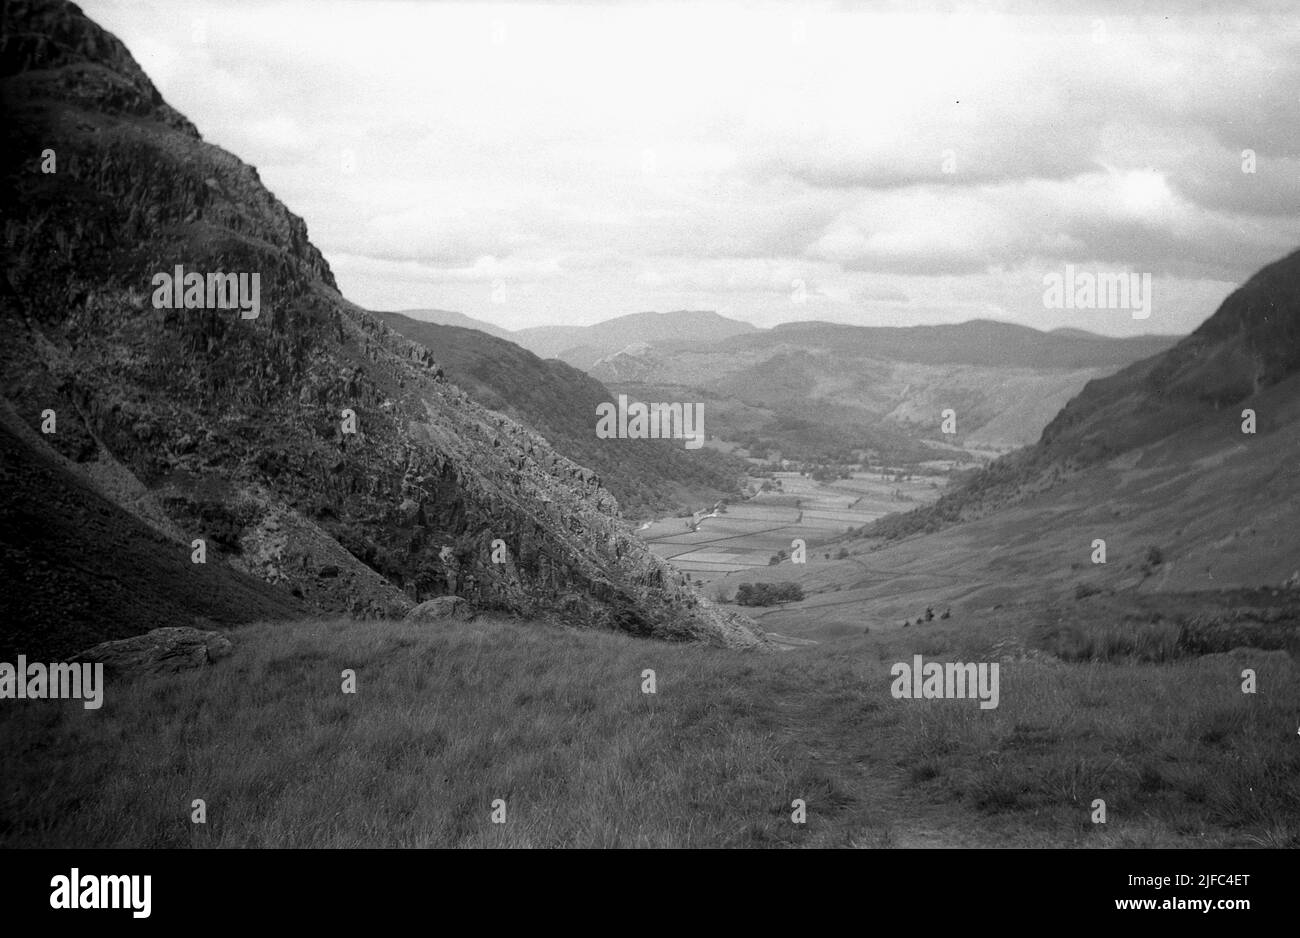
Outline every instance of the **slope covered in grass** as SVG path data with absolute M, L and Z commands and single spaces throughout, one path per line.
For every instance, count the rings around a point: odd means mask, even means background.
M 1038 444 L 1005 456 L 932 504 L 903 515 L 886 516 L 868 529 L 876 536 L 897 538 L 984 516 L 1116 458 L 1189 439 L 1193 441 L 1212 439 L 1210 446 L 1186 447 L 1185 462 L 1205 457 L 1226 445 L 1249 442 L 1240 429 L 1246 408 L 1256 413 L 1258 427 L 1250 436 L 1262 439 L 1274 433 L 1294 433 L 1300 354 L 1300 250 L 1264 267 L 1225 299 L 1214 314 L 1172 348 L 1139 361 L 1107 377 L 1091 381 L 1047 425 Z M 1263 517 L 1265 512 L 1245 510 L 1241 517 Z
M 890 665 L 913 655 L 992 661 L 1011 644 L 1004 621 L 857 639 L 777 656 L 671 645 L 534 624 L 479 622 L 438 627 L 340 621 L 245 627 L 234 632 L 235 654 L 207 671 L 109 686 L 102 710 L 84 711 L 77 702 L 11 701 L 0 727 L 8 767 L 0 797 L 2 846 L 559 846 L 1294 845 L 1300 829 L 1300 753 L 1294 745 L 1297 668 L 1281 653 L 1258 655 L 1259 695 L 1240 693 L 1237 662 L 1209 657 L 1156 666 L 1116 661 L 1077 665 L 1012 656 L 1001 664 L 1000 706 L 984 711 L 972 700 L 899 701 L 890 696 Z M 1088 820 L 1095 797 L 1108 801 L 1108 824 Z M 807 825 L 791 823 L 791 802 L 807 801 Z M 190 823 L 193 800 L 207 802 L 207 824 Z M 343 669 L 356 671 L 357 693 L 341 693 Z M 495 799 L 506 801 L 506 823 L 491 823 Z M 656 694 L 641 693 L 646 669 L 655 670 Z

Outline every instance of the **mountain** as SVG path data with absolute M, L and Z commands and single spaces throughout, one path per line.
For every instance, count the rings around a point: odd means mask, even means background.
M 709 588 L 719 595 L 740 579 L 801 584 L 806 600 L 758 615 L 766 630 L 797 639 L 830 640 L 869 627 L 872 633 L 931 624 L 919 614 L 944 611 L 979 654 L 1019 658 L 1044 654 L 1094 662 L 1127 655 L 1172 656 L 1223 652 L 1295 649 L 1300 622 L 1300 348 L 1300 251 L 1262 268 L 1238 288 L 1193 333 L 1155 354 L 1088 382 L 1046 423 L 1038 441 L 973 472 L 929 506 L 884 516 L 823 551 L 823 561 L 736 573 Z M 1160 650 L 1138 648 L 1159 635 Z
M 392 330 L 425 347 L 436 356 L 447 377 L 481 403 L 537 430 L 560 454 L 597 471 L 627 517 L 638 518 L 676 514 L 739 492 L 738 482 L 746 470 L 745 462 L 708 449 L 685 451 L 678 440 L 598 439 L 594 432 L 597 404 L 618 400 L 611 391 L 594 378 L 558 359 L 542 359 L 509 341 L 471 329 L 425 322 L 397 313 L 376 313 Z
M 980 320 L 954 325 L 879 328 L 804 321 L 733 336 L 709 346 L 673 341 L 629 347 L 600 360 L 587 370 L 612 388 L 649 399 L 697 399 L 705 402 L 718 435 L 801 457 L 852 461 L 853 450 L 874 449 L 890 462 L 928 459 L 924 440 L 939 440 L 940 413 L 951 406 L 957 413 L 957 434 L 948 441 L 976 449 L 1008 449 L 1032 443 L 1049 420 L 1088 382 L 1171 346 L 1178 338 L 1161 336 L 1115 339 L 1087 334 L 1046 333 L 1019 325 Z
M 524 329 L 513 333 L 511 339 L 543 358 L 558 358 L 586 371 L 600 359 L 633 345 L 670 341 L 676 344 L 711 344 L 727 338 L 758 331 L 756 326 L 707 311 L 676 311 L 667 313 L 647 312 L 625 315 L 590 326 L 549 326 Z
M 379 314 L 383 315 L 399 315 L 407 319 L 422 323 L 452 326 L 479 331 L 498 338 L 509 339 L 513 336 L 512 330 L 505 329 L 488 322 L 474 318 L 458 312 L 434 309 L 399 310 L 392 314 Z
M 806 349 L 851 352 L 879 359 L 930 364 L 1047 369 L 1118 368 L 1138 358 L 1164 350 L 1177 341 L 1177 337 L 1153 335 L 1125 338 L 1110 338 L 1078 330 L 1057 330 L 1045 332 L 1021 325 L 989 320 L 972 320 L 963 323 L 904 327 L 868 327 L 811 321 L 780 324 L 772 329 L 738 337 L 725 344 L 734 349 L 774 348 L 795 346 Z
M 0 394 L 26 430 L 11 441 L 36 463 L 35 434 L 103 498 L 167 538 L 154 548 L 190 559 L 192 539 L 205 541 L 207 565 L 227 565 L 318 611 L 347 612 L 361 619 L 400 615 L 417 600 L 453 592 L 486 609 L 647 636 L 748 646 L 765 644 L 747 620 L 713 606 L 634 537 L 597 473 L 556 453 L 536 431 L 480 405 L 447 379 L 428 349 L 394 333 L 381 319 L 345 300 L 303 222 L 263 187 L 255 169 L 202 139 L 192 124 L 167 104 L 122 44 L 66 1 L 18 0 L 4 5 L 0 68 L 10 139 L 0 160 L 4 189 L 6 256 L 0 306 L 6 337 L 0 348 Z M 35 566 L 45 540 L 7 545 L 6 564 L 33 563 L 31 590 L 55 581 L 66 610 L 95 593 L 97 577 L 134 582 L 113 548 L 91 532 L 52 555 L 61 568 Z M 27 529 L 66 537 L 77 520 L 60 502 L 28 506 Z M 8 471 L 0 497 L 10 506 L 31 497 Z M 76 560 L 84 550 L 104 553 L 93 567 Z M 177 305 L 168 278 L 175 274 L 183 290 Z M 181 582 L 174 577 L 152 585 L 160 593 Z
M 1178 337 L 1154 335 L 1115 339 L 1078 329 L 1041 330 L 983 319 L 948 326 L 866 327 L 816 321 L 788 322 L 767 330 L 707 312 L 639 313 L 584 327 L 541 327 L 510 332 L 457 313 L 424 310 L 405 313 L 408 319 L 476 329 L 523 346 L 544 359 L 559 359 L 588 373 L 617 393 L 644 400 L 689 400 L 704 403 L 712 432 L 760 451 L 779 451 L 802 458 L 853 461 L 854 451 L 873 450 L 888 461 L 917 462 L 936 455 L 924 440 L 935 438 L 938 414 L 958 401 L 962 406 L 957 443 L 972 449 L 1002 451 L 1033 443 L 1044 426 L 1086 382 L 1171 346 Z M 681 506 L 666 495 L 630 501 L 623 490 L 619 500 L 635 514 L 667 513 Z M 684 496 L 697 502 L 708 501 L 693 484 Z M 469 380 L 463 372 L 451 372 L 454 381 Z M 543 417 L 532 408 L 534 422 Z
M 1162 587 L 1171 589 L 1280 581 L 1295 571 L 1300 527 L 1300 311 L 1300 251 L 1264 267 L 1230 295 L 1207 321 L 1171 348 L 1090 383 L 1045 427 L 1038 444 L 1000 459 L 931 506 L 880 520 L 866 533 L 894 539 L 967 521 L 959 530 L 1008 530 L 1014 518 L 1027 530 L 1071 530 L 1075 539 L 1099 537 L 1127 552 L 1130 578 L 1148 544 L 1159 549 Z M 1096 575 L 1117 576 L 1113 557 Z M 1087 518 L 1082 524 L 1064 524 L 1065 517 Z

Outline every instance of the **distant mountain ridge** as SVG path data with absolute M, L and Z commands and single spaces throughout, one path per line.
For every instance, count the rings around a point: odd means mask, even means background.
M 757 441 L 760 451 L 779 450 L 800 459 L 850 458 L 852 449 L 874 449 L 891 460 L 925 459 L 921 441 L 942 410 L 959 400 L 965 405 L 958 442 L 980 449 L 1006 450 L 1034 442 L 1042 428 L 1086 382 L 1173 346 L 1179 337 L 1166 335 L 1110 337 L 1075 328 L 1047 330 L 984 318 L 953 324 L 883 327 L 805 320 L 763 328 L 708 312 L 638 313 L 587 326 L 552 326 L 510 331 L 455 313 L 421 309 L 412 319 L 474 328 L 522 346 L 542 358 L 560 359 L 615 390 L 643 400 L 689 400 L 705 402 L 713 433 L 733 442 Z
M 1043 331 L 1026 326 L 991 320 L 976 319 L 956 324 L 924 325 L 900 327 L 857 326 L 815 321 L 784 323 L 765 331 L 732 339 L 727 345 L 737 348 L 774 347 L 780 345 L 855 352 L 881 359 L 938 364 L 955 364 L 1009 367 L 1062 368 L 1116 367 L 1167 348 L 1179 339 L 1175 336 L 1108 337 L 1075 329 Z
M 546 326 L 523 329 L 513 334 L 512 340 L 544 358 L 559 358 L 586 371 L 600 359 L 630 345 L 662 342 L 710 344 L 738 335 L 759 331 L 751 324 L 722 316 L 714 312 L 681 310 L 667 313 L 649 312 L 629 314 L 588 326 Z
M 1003 450 L 1033 443 L 1046 423 L 1087 382 L 1175 344 L 1177 336 L 1110 338 L 1084 333 L 1048 333 L 1015 324 L 978 320 L 954 325 L 898 327 L 869 327 L 820 322 L 798 322 L 732 336 L 711 345 L 683 341 L 631 345 L 596 362 L 588 371 L 613 389 L 651 398 L 704 400 L 718 435 L 735 441 L 755 440 L 763 450 L 777 449 L 791 458 L 853 461 L 852 450 L 877 450 L 887 462 L 925 459 L 924 440 L 939 440 L 940 414 L 949 407 L 959 412 L 956 437 L 942 442 Z
M 475 329 L 522 346 L 542 358 L 559 358 L 585 371 L 598 371 L 604 358 L 650 346 L 679 350 L 716 345 L 738 348 L 762 348 L 786 344 L 809 348 L 848 349 L 877 353 L 877 357 L 922 362 L 1076 368 L 1125 364 L 1171 346 L 1180 337 L 1155 334 L 1113 337 L 1066 326 L 1048 331 L 996 320 L 978 319 L 952 324 L 882 327 L 813 320 L 790 321 L 765 328 L 707 311 L 644 312 L 626 315 L 585 326 L 543 326 L 512 330 L 456 312 L 430 309 L 396 311 L 417 321 Z

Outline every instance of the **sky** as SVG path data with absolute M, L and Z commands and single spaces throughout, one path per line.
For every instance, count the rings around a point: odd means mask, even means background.
M 302 218 L 347 298 L 372 309 L 451 309 L 507 328 L 596 322 L 633 312 L 705 308 L 764 327 L 795 319 L 903 326 L 995 318 L 1043 329 L 1074 327 L 1111 335 L 1189 332 L 1258 267 L 1300 248 L 1300 11 L 1271 3 L 1142 4 L 1147 14 L 1131 16 L 1126 3 L 896 5 L 831 3 L 445 3 L 375 0 L 80 0 L 85 12 L 124 41 L 167 100 L 195 123 L 204 138 L 255 166 L 267 187 Z M 1150 318 L 1135 318 L 1131 308 L 1050 308 L 1048 279 L 1066 277 L 1073 272 L 1151 275 Z

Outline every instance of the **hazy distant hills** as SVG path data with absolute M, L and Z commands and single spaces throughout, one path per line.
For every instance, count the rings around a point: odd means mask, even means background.
M 972 320 L 965 323 L 903 327 L 869 327 L 820 322 L 782 323 L 775 328 L 737 337 L 724 344 L 729 348 L 744 349 L 794 347 L 819 351 L 836 351 L 877 359 L 934 364 L 1016 368 L 1051 369 L 1117 368 L 1170 347 L 1178 338 L 1170 336 L 1142 336 L 1130 338 L 1111 338 L 1076 329 L 1064 329 L 1045 332 L 1021 325 L 988 320 Z
M 557 357 L 588 371 L 601 359 L 632 345 L 661 343 L 712 344 L 731 337 L 758 331 L 756 326 L 707 311 L 675 311 L 666 313 L 644 312 L 622 316 L 589 326 L 552 326 L 523 329 L 511 336 L 512 340 L 543 357 Z
M 631 346 L 664 342 L 708 344 L 757 330 L 755 326 L 708 311 L 644 312 L 624 315 L 589 326 L 553 325 L 510 330 L 459 313 L 430 309 L 402 310 L 402 315 L 417 321 L 470 328 L 510 341 L 545 359 L 559 359 L 587 371 L 600 359 Z
M 1044 426 L 1086 383 L 1172 346 L 1178 337 L 1154 335 L 1116 339 L 1069 327 L 1048 332 L 986 319 L 946 326 L 872 327 L 813 321 L 786 323 L 767 330 L 710 312 L 636 313 L 589 326 L 551 326 L 509 331 L 461 314 L 436 310 L 413 310 L 404 314 L 414 320 L 475 329 L 519 345 L 545 359 L 559 359 L 584 371 L 612 390 L 642 400 L 703 401 L 711 434 L 801 458 L 850 458 L 850 449 L 877 449 L 887 460 L 922 460 L 930 451 L 919 441 L 936 438 L 940 412 L 951 406 L 960 412 L 955 442 L 972 448 L 1003 450 L 1034 443 Z
M 474 329 L 417 320 L 399 313 L 375 313 L 395 331 L 429 349 L 452 381 L 472 394 L 477 402 L 515 418 L 541 433 L 556 450 L 580 464 L 597 470 L 627 516 L 637 518 L 691 510 L 728 494 L 736 494 L 746 465 L 741 461 L 707 449 L 686 452 L 679 441 L 598 439 L 594 432 L 597 404 L 617 400 L 611 391 L 591 376 L 558 359 L 543 359 L 509 340 Z
M 704 399 L 714 416 L 713 430 L 728 439 L 754 439 L 789 454 L 832 457 L 851 448 L 873 448 L 892 460 L 921 458 L 918 440 L 938 440 L 941 411 L 951 407 L 957 414 L 957 435 L 947 440 L 974 448 L 1007 449 L 1032 443 L 1052 416 L 1089 381 L 1175 344 L 1176 337 L 1107 338 L 1076 330 L 1048 333 L 1008 323 L 973 321 L 955 325 L 879 328 L 816 322 L 791 323 L 730 337 L 709 346 L 673 341 L 629 347 L 601 360 L 588 370 L 612 388 L 652 398 Z

